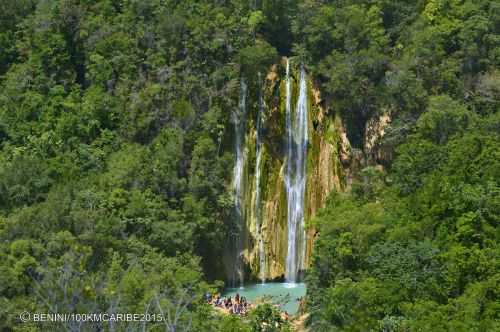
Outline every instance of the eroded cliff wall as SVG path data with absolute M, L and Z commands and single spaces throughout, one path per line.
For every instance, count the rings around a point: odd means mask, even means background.
M 278 279 L 284 275 L 287 250 L 287 196 L 285 184 L 286 152 L 285 110 L 286 104 L 285 73 L 285 59 L 279 64 L 275 65 L 266 77 L 263 86 L 264 106 L 262 128 L 262 151 L 260 184 L 261 188 L 260 203 L 256 199 L 255 176 L 256 108 L 257 102 L 249 103 L 250 108 L 245 140 L 245 161 L 243 206 L 245 213 L 242 254 L 245 267 L 245 280 L 258 279 L 263 275 L 268 279 Z M 350 149 L 340 117 L 328 113 L 328 109 L 321 99 L 321 94 L 314 84 L 314 78 L 308 76 L 308 119 L 307 176 L 305 202 L 305 208 L 307 240 L 305 261 L 308 266 L 316 231 L 313 227 L 307 226 L 310 219 L 324 204 L 329 193 L 333 190 L 344 191 L 346 186 L 346 173 L 342 158 L 348 158 Z M 296 106 L 298 94 L 299 66 L 291 61 L 291 103 Z M 265 271 L 262 273 L 259 259 L 257 225 L 260 221 L 265 257 Z M 255 204 L 261 204 L 261 220 L 256 214 Z

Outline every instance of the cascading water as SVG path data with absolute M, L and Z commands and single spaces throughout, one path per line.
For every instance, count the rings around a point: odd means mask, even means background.
M 247 86 L 243 78 L 240 80 L 240 86 L 239 107 L 232 115 L 235 132 L 234 146 L 236 159 L 233 174 L 233 186 L 235 205 L 236 230 L 234 233 L 234 254 L 235 252 L 233 270 L 233 286 L 238 278 L 241 287 L 243 285 L 244 279 L 243 266 L 242 239 L 241 235 L 244 221 L 243 212 L 243 197 L 242 197 L 244 186 L 243 180 L 244 162 L 245 160 L 244 145 L 246 114 L 246 106 Z
M 305 232 L 304 209 L 304 204 L 306 173 L 306 162 L 308 138 L 308 121 L 307 80 L 304 67 L 300 67 L 299 92 L 295 114 L 292 114 L 291 93 L 290 65 L 287 59 L 286 74 L 286 118 L 287 140 L 287 168 L 285 177 L 285 181 L 287 196 L 287 212 L 288 242 L 286 262 L 285 277 L 287 282 L 297 282 L 299 275 L 299 271 L 304 268 L 305 251 L 306 237 Z
M 255 177 L 255 197 L 254 212 L 256 229 L 256 233 L 258 245 L 259 265 L 260 278 L 263 283 L 265 282 L 266 264 L 264 248 L 264 239 L 262 231 L 261 196 L 260 180 L 261 170 L 260 168 L 262 151 L 261 140 L 262 117 L 264 109 L 264 103 L 262 91 L 262 86 L 259 93 L 259 101 L 256 125 L 256 154 Z M 259 74 L 259 81 L 260 79 L 260 72 Z

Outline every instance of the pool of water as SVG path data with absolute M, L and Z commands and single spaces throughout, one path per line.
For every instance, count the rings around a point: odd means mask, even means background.
M 273 283 L 257 284 L 250 284 L 243 287 L 235 288 L 228 288 L 223 292 L 223 296 L 229 296 L 234 297 L 237 293 L 241 296 L 246 297 L 251 303 L 257 303 L 261 300 L 268 300 L 279 305 L 282 311 L 286 311 L 290 314 L 294 314 L 298 311 L 299 305 L 299 298 L 304 297 L 306 293 L 306 287 L 305 283 L 285 283 L 271 282 Z

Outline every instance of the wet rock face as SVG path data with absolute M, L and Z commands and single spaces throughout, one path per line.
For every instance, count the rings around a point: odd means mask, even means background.
M 260 202 L 256 201 L 255 174 L 255 158 L 250 157 L 256 153 L 256 122 L 254 118 L 257 114 L 258 100 L 247 100 L 248 116 L 244 149 L 248 158 L 245 158 L 242 201 L 245 229 L 242 251 L 246 274 L 245 280 L 258 280 L 264 275 L 267 280 L 284 278 L 287 252 L 287 195 L 285 187 L 286 157 L 286 141 L 285 118 L 286 114 L 285 60 L 281 64 L 275 65 L 265 79 L 263 86 L 264 107 L 261 134 L 260 187 Z M 309 78 L 307 85 L 308 101 L 308 136 L 306 167 L 306 182 L 304 204 L 304 211 L 306 223 L 325 203 L 327 197 L 332 190 L 344 191 L 347 184 L 346 177 L 352 157 L 352 151 L 340 118 L 327 113 L 327 109 L 322 103 L 320 91 L 315 87 L 313 79 Z M 291 85 L 291 105 L 297 105 L 300 66 L 292 65 L 290 69 Z M 306 228 L 305 267 L 309 266 L 309 261 L 316 229 Z M 260 271 L 263 265 L 260 259 L 258 241 L 261 237 L 264 245 L 265 271 Z M 260 225 L 255 212 L 255 204 L 260 204 Z M 259 95 L 255 92 L 248 95 Z
M 288 246 L 288 200 L 285 182 L 287 175 L 288 136 L 286 119 L 287 91 L 290 97 L 289 101 L 295 113 L 299 94 L 300 64 L 292 64 L 289 68 L 289 86 L 286 85 L 286 58 L 281 63 L 274 65 L 267 74 L 263 76 L 258 88 L 250 86 L 246 105 L 248 117 L 244 130 L 244 146 L 242 150 L 246 157 L 241 172 L 242 176 L 241 213 L 244 219 L 242 225 L 240 254 L 245 281 L 266 279 L 271 280 L 282 280 L 285 275 Z M 308 76 L 307 85 L 307 149 L 304 204 L 304 212 L 306 227 L 306 240 L 303 267 L 309 266 L 316 229 L 307 226 L 309 221 L 325 203 L 328 196 L 332 191 L 348 191 L 352 181 L 363 168 L 369 165 L 377 165 L 382 168 L 392 160 L 393 149 L 383 143 L 383 138 L 391 123 L 391 110 L 384 110 L 371 118 L 365 123 L 361 147 L 355 148 L 351 145 L 347 130 L 339 116 L 330 111 L 333 101 L 325 102 L 312 77 Z M 233 274 L 230 262 L 225 260 L 228 278 Z M 257 136 L 258 116 L 260 116 L 260 130 Z M 234 257 L 234 253 L 227 252 L 226 257 Z M 255 166 L 259 163 L 259 173 Z M 256 157 L 261 151 L 258 162 Z M 256 182 L 257 172 L 260 176 Z

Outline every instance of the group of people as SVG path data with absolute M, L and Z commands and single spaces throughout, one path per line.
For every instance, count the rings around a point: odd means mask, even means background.
M 225 296 L 223 297 L 218 293 L 213 295 L 208 293 L 206 295 L 206 302 L 216 307 L 224 310 L 231 314 L 234 314 L 243 316 L 247 314 L 251 307 L 251 305 L 245 297 L 241 296 L 237 293 L 234 298 Z

